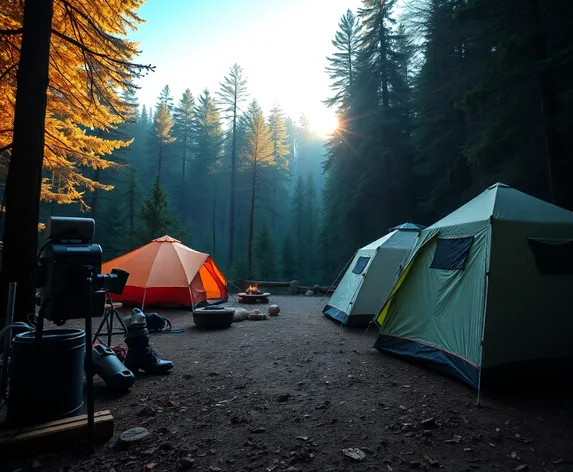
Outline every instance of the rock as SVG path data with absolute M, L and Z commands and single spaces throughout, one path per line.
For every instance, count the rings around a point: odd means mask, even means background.
M 305 293 L 306 296 L 311 296 L 313 295 L 313 291 L 309 289 L 309 291 L 308 289 Z
M 361 450 L 366 453 L 373 454 L 374 452 L 371 448 L 367 447 L 360 447 L 360 451 Z
M 37 469 L 41 467 L 41 463 L 36 459 L 32 461 L 31 466 L 32 469 Z
M 144 470 L 152 470 L 155 466 L 157 464 L 153 463 L 148 463 L 144 465 Z
M 275 304 L 273 304 L 268 307 L 268 311 L 269 315 L 273 317 L 275 316 L 279 316 L 280 310 L 279 306 Z
M 291 395 L 289 394 L 291 393 L 283 393 L 285 394 L 281 394 L 277 397 L 277 401 L 280 403 L 282 403 L 287 402 Z
M 422 420 L 421 425 L 423 428 L 424 429 L 428 430 L 437 428 L 438 426 L 436 422 L 435 418 L 430 418 Z
M 299 283 L 299 281 L 295 280 L 294 280 L 290 282 L 289 287 L 289 294 L 292 295 L 298 295 Z
M 342 452 L 347 459 L 358 462 L 358 461 L 362 461 L 366 458 L 366 454 L 361 450 L 357 448 L 349 448 L 347 449 L 343 449 Z
M 120 435 L 119 440 L 120 444 L 129 445 L 140 443 L 145 441 L 149 439 L 150 435 L 149 431 L 145 428 L 141 427 L 136 427 L 125 431 Z
M 179 459 L 179 462 L 178 467 L 181 472 L 186 471 L 195 467 L 195 459 L 194 459 L 190 457 L 186 457 Z
M 149 417 L 156 416 L 157 412 L 154 408 L 148 405 L 145 406 L 145 407 L 140 410 L 137 414 L 138 416 L 143 417 Z
M 320 286 L 316 284 L 312 287 L 313 294 L 318 295 L 320 294 L 321 290 Z
M 409 464 L 411 468 L 419 468 L 421 464 L 420 461 L 410 461 Z
M 248 319 L 249 315 L 249 311 L 243 308 L 236 308 L 233 316 L 234 322 L 238 322 L 243 321 Z
M 266 428 L 262 427 L 258 427 L 260 428 L 255 428 L 251 430 L 251 433 L 256 434 L 260 434 L 266 432 Z
M 437 468 L 440 466 L 439 462 L 430 458 L 429 456 L 425 455 L 424 456 L 424 460 L 432 467 Z
M 517 472 L 521 472 L 529 469 L 527 464 L 522 464 L 518 466 L 517 466 L 515 470 Z
M 222 469 L 216 466 L 210 466 L 209 470 L 212 472 L 218 472 L 222 471 Z
M 254 308 L 253 313 L 258 315 L 262 313 L 261 312 L 259 309 L 255 309 Z

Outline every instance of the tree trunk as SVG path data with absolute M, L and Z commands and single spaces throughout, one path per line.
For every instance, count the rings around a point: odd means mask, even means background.
M 251 202 L 250 214 L 249 227 L 248 250 L 248 268 L 249 276 L 252 276 L 252 250 L 253 242 L 254 220 L 255 209 L 256 187 L 256 164 L 253 173 L 252 189 Z
M 216 260 L 216 216 L 217 194 L 217 188 L 216 177 L 214 177 L 213 184 L 214 195 L 213 199 L 212 214 L 212 231 L 213 249 L 212 254 L 214 259 Z
M 187 124 L 186 122 L 184 132 L 182 164 L 181 186 L 180 195 L 180 214 L 183 223 L 185 223 L 186 217 L 185 209 L 186 201 L 186 163 L 187 141 Z
M 17 78 L 14 125 L 13 146 L 6 186 L 6 214 L 3 247 L 1 286 L 3 296 L 0 302 L 0 325 L 5 322 L 6 296 L 9 282 L 18 282 L 15 312 L 15 321 L 25 321 L 28 313 L 35 313 L 35 282 L 36 254 L 38 242 L 38 226 L 44 146 L 45 120 L 46 113 L 50 43 L 53 9 L 53 0 L 26 0 L 24 6 L 24 15 L 22 41 Z
M 98 205 L 98 200 L 99 194 L 98 196 L 99 189 L 95 188 L 92 193 L 91 206 L 91 217 L 95 220 L 97 215 Z M 99 168 L 95 170 L 94 181 L 99 183 L 100 179 L 100 174 L 101 172 Z
M 161 139 L 160 141 L 159 147 L 158 164 L 158 174 L 157 174 L 160 181 L 161 176 L 162 162 L 162 157 L 163 143 Z
M 536 62 L 540 65 L 541 69 L 538 76 L 540 95 L 540 103 L 545 125 L 545 140 L 550 190 L 552 203 L 573 211 L 573 187 L 570 183 L 572 175 L 572 164 L 567 157 L 562 133 L 559 127 L 558 119 L 559 109 L 551 71 L 542 65 L 548 58 L 546 35 L 543 22 L 544 15 L 540 7 L 539 0 L 531 0 L 531 18 L 535 31 L 533 47 Z
M 235 202 L 236 180 L 236 141 L 237 119 L 237 91 L 235 87 L 235 92 L 233 110 L 232 151 L 231 154 L 231 181 L 230 185 L 231 189 L 230 196 L 229 232 L 228 261 L 229 266 L 233 265 L 234 255 L 234 240 L 235 230 L 234 226 L 235 214 Z

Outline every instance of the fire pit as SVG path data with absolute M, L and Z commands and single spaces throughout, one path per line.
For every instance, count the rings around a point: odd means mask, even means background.
M 269 299 L 270 293 L 259 290 L 257 285 L 250 285 L 245 291 L 238 294 L 239 298 L 238 302 L 245 304 L 251 303 L 255 303 L 259 301 L 263 303 L 269 303 Z

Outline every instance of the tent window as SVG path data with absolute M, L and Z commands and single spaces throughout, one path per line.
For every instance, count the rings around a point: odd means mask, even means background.
M 355 274 L 362 274 L 367 265 L 369 260 L 370 260 L 370 257 L 360 256 L 357 261 L 352 271 Z
M 529 245 L 534 255 L 538 269 L 543 274 L 547 274 L 564 275 L 573 274 L 573 240 L 550 240 L 528 239 Z
M 434 269 L 449 270 L 463 270 L 467 258 L 474 239 L 473 235 L 472 237 L 452 239 L 438 239 L 437 245 L 430 268 Z

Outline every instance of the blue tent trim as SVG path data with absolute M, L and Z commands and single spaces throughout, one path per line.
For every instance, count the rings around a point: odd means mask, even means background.
M 328 317 L 334 320 L 338 321 L 344 325 L 345 325 L 349 317 L 349 315 L 341 310 L 337 308 L 327 304 L 323 310 L 323 314 Z
M 341 310 L 337 308 L 327 304 L 323 310 L 323 314 L 328 317 L 336 321 L 340 322 L 343 326 L 352 327 L 366 327 L 370 322 L 374 316 L 373 314 L 369 314 L 349 315 Z
M 457 356 L 432 346 L 411 340 L 390 335 L 383 334 L 379 334 L 374 347 L 380 351 L 399 357 L 405 358 L 411 361 L 417 361 L 429 366 L 445 374 L 453 376 L 467 383 L 477 389 L 479 380 L 479 371 L 478 367 Z

